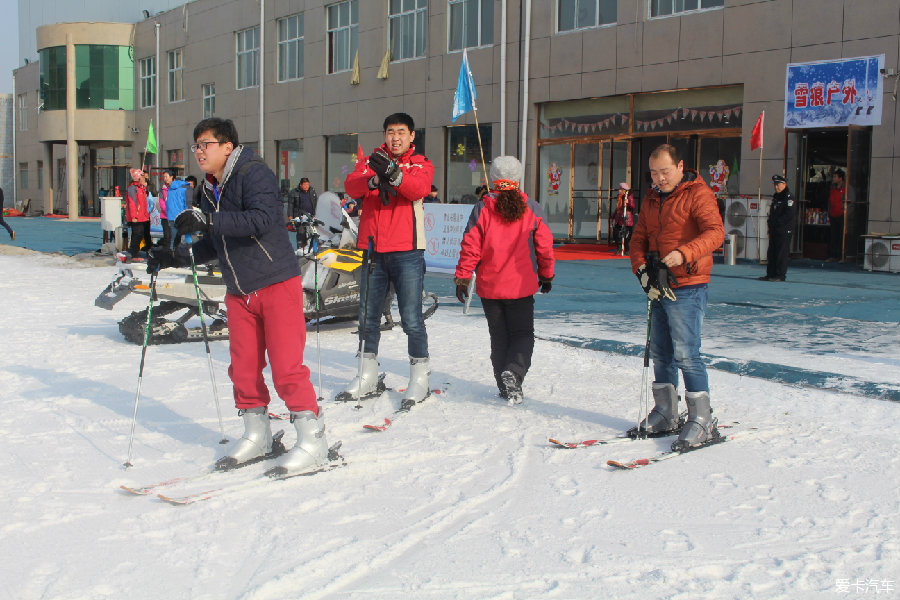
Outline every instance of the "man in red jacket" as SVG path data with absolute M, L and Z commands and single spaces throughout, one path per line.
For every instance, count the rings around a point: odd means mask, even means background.
M 678 373 L 680 369 L 684 379 L 688 419 L 672 449 L 681 450 L 702 445 L 718 437 L 716 422 L 712 419 L 707 371 L 700 355 L 702 323 L 708 296 L 708 285 L 713 263 L 712 252 L 724 242 L 724 230 L 714 194 L 694 170 L 686 170 L 676 147 L 666 144 L 656 148 L 650 155 L 649 166 L 654 185 L 645 199 L 631 242 L 631 265 L 652 304 L 650 347 L 654 363 L 655 380 L 652 387 L 655 407 L 639 427 L 651 435 L 678 430 Z M 660 259 L 652 260 L 652 252 Z
M 424 399 L 429 393 L 429 370 L 427 335 L 422 311 L 425 265 L 424 253 L 425 243 L 423 198 L 429 194 L 433 178 L 433 166 L 426 157 L 414 154 L 415 127 L 412 117 L 405 113 L 395 113 L 383 120 L 384 142 L 367 157 L 359 156 L 355 170 L 345 180 L 345 192 L 351 197 L 360 200 L 361 217 L 359 226 L 358 247 L 365 250 L 363 261 L 370 273 L 362 276 L 359 332 L 362 352 L 360 372 L 337 398 L 344 400 L 359 397 L 369 397 L 377 393 L 379 380 L 377 356 L 380 337 L 380 317 L 390 286 L 396 291 L 403 330 L 407 334 L 410 365 L 410 379 L 401 406 L 409 406 Z

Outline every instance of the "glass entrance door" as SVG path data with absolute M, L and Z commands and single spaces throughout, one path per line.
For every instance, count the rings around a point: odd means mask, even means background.
M 539 153 L 540 174 L 536 196 L 544 209 L 548 225 L 555 239 L 567 239 L 571 237 L 569 214 L 571 180 L 572 176 L 571 161 L 571 146 L 566 144 L 540 146 Z
M 871 154 L 871 127 L 849 126 L 848 131 L 847 162 L 848 167 L 846 184 L 847 190 L 847 212 L 845 216 L 844 257 L 852 259 L 861 259 L 864 255 L 864 240 L 861 236 L 867 233 L 868 223 L 868 206 Z
M 573 153 L 573 185 L 571 199 L 571 237 L 581 239 L 589 239 L 596 240 L 598 236 L 598 220 L 600 213 L 600 158 L 599 154 L 600 144 L 595 143 L 574 144 Z

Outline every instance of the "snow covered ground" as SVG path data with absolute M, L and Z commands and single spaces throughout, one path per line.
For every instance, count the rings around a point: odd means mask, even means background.
M 575 450 L 552 449 L 548 436 L 571 440 L 611 437 L 630 426 L 636 416 L 642 370 L 639 358 L 538 339 L 523 406 L 509 408 L 496 397 L 489 366 L 487 328 L 478 310 L 467 316 L 450 296 L 428 322 L 434 385 L 447 388 L 381 434 L 365 431 L 360 425 L 379 422 L 400 400 L 393 392 L 357 411 L 350 405 L 324 404 L 330 442 L 341 440 L 348 466 L 324 474 L 261 485 L 181 508 L 119 491 L 121 484 L 142 484 L 203 470 L 223 453 L 203 343 L 148 348 L 131 469 L 124 471 L 141 349 L 120 337 L 116 321 L 146 306 L 146 296 L 130 295 L 110 313 L 92 305 L 114 270 L 72 258 L 11 250 L 0 253 L 0 328 L 4 341 L 0 359 L 0 511 L 0 599 L 275 599 L 763 598 L 900 597 L 900 404 L 710 370 L 714 406 L 721 422 L 736 422 L 732 441 L 633 472 L 611 471 L 605 461 L 654 455 L 672 440 L 650 440 Z M 355 372 L 353 327 L 326 324 L 320 331 L 323 395 L 330 399 Z M 640 330 L 553 317 L 545 314 L 537 326 L 542 337 L 602 337 L 640 345 Z M 766 361 L 840 371 L 841 356 L 821 357 L 801 342 L 807 323 L 777 334 L 799 342 L 791 349 L 775 340 L 765 347 Z M 759 355 L 710 314 L 704 343 L 707 352 L 735 360 Z M 212 351 L 228 437 L 239 435 L 242 428 L 230 401 L 227 342 L 215 342 Z M 398 330 L 383 335 L 381 357 L 390 387 L 406 384 L 405 336 Z M 882 366 L 860 376 L 897 386 L 896 355 L 852 351 L 854 361 Z M 883 323 L 870 327 L 890 347 L 897 346 L 897 330 Z M 316 336 L 310 330 L 306 357 L 317 385 Z M 258 464 L 217 481 L 244 481 L 264 470 Z M 209 480 L 177 492 L 211 486 Z

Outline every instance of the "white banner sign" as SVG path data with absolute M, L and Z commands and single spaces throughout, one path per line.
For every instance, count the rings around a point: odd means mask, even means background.
M 426 247 L 425 258 L 427 269 L 432 272 L 454 273 L 457 264 L 462 238 L 469 218 L 473 208 L 471 204 L 454 204 L 424 203 Z

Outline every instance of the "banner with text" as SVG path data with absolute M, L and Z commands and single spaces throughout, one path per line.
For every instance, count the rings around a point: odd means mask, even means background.
M 851 58 L 838 60 L 788 64 L 786 76 L 784 128 L 804 128 L 857 125 L 868 126 L 881 124 L 883 92 L 881 71 L 884 66 L 884 54 L 876 56 Z
M 433 272 L 454 273 L 459 256 L 461 241 L 468 221 L 473 208 L 472 204 L 454 204 L 424 203 L 426 247 L 425 259 L 427 270 Z

